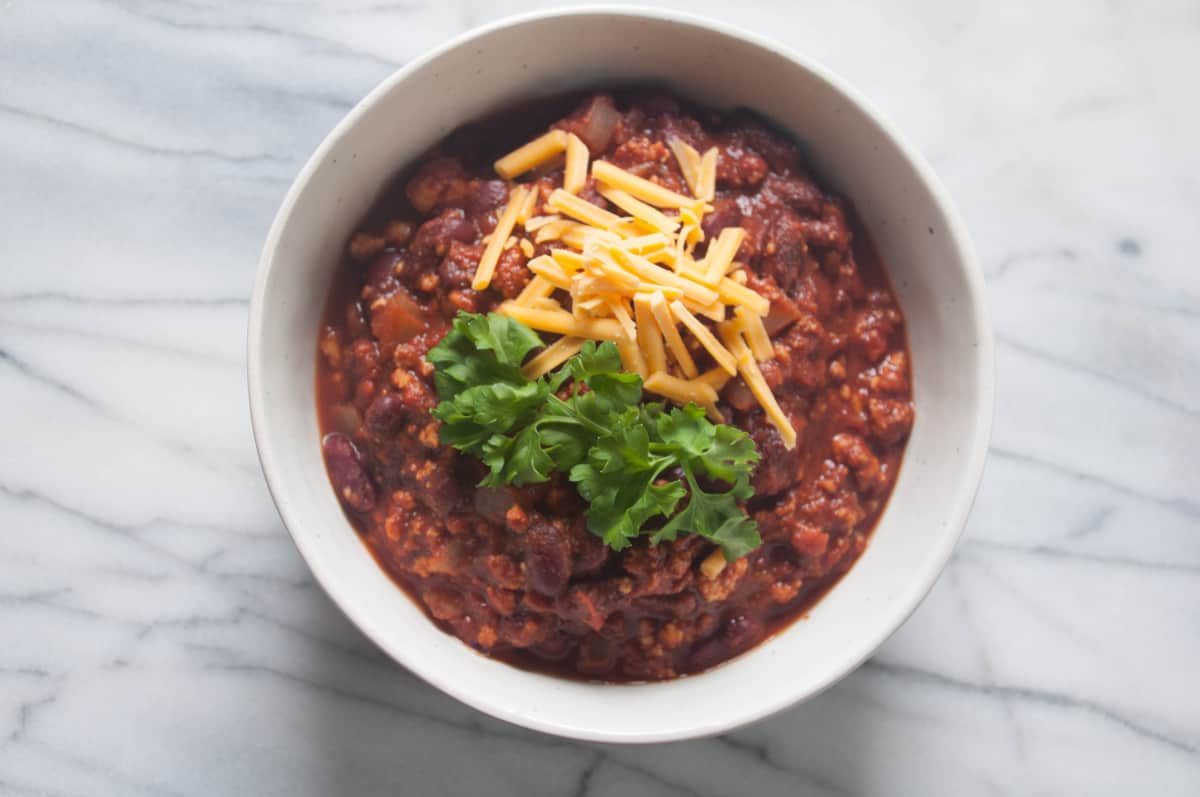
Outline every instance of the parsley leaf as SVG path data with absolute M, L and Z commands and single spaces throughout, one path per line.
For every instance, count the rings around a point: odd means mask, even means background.
M 443 422 L 438 436 L 441 442 L 469 453 L 480 453 L 484 444 L 495 434 L 502 433 L 524 424 L 537 412 L 548 394 L 548 386 L 541 382 L 528 382 L 515 385 L 501 382 L 473 386 L 461 391 L 451 399 L 440 403 L 432 412 L 433 416 Z
M 637 537 L 648 534 L 651 544 L 674 539 L 681 533 L 697 534 L 720 546 L 729 561 L 742 556 L 762 543 L 755 524 L 739 505 L 753 494 L 748 478 L 759 456 L 749 435 L 729 425 L 714 425 L 696 405 L 667 410 L 662 403 L 641 403 L 642 379 L 636 374 L 623 372 L 619 352 L 613 343 L 584 342 L 581 351 L 553 372 L 533 381 L 520 373 L 521 362 L 543 342 L 532 330 L 506 316 L 459 313 L 446 337 L 428 353 L 440 402 L 432 414 L 441 421 L 440 441 L 479 458 L 489 471 L 480 484 L 491 487 L 544 483 L 554 471 L 565 472 L 588 503 L 587 527 L 615 551 L 627 548 Z M 570 380 L 571 386 L 563 398 L 560 389 Z
M 501 383 L 519 385 L 528 381 L 520 372 L 521 362 L 530 351 L 543 345 L 539 336 L 525 325 L 507 317 L 495 314 L 482 315 L 460 312 L 453 321 L 452 329 L 426 356 L 428 361 L 435 366 L 435 385 L 440 399 L 446 400 L 471 387 Z
M 670 456 L 652 453 L 648 428 L 640 423 L 636 409 L 631 408 L 612 419 L 613 425 L 609 433 L 599 438 L 589 451 L 586 462 L 577 465 L 570 470 L 569 477 L 590 504 L 587 513 L 589 528 L 615 550 L 622 550 L 630 544 L 630 540 L 640 534 L 645 523 L 658 515 L 669 516 L 686 492 L 678 482 L 659 484 L 654 483 L 661 473 L 674 463 Z
M 687 507 L 651 535 L 651 542 L 655 544 L 667 540 L 674 540 L 680 532 L 697 534 L 720 545 L 728 562 L 732 561 L 758 547 L 762 541 L 755 522 L 741 511 L 737 499 L 746 499 L 754 494 L 748 483 L 748 474 L 742 474 L 731 489 L 722 493 L 712 493 L 702 489 L 690 471 L 685 474 L 691 492 Z

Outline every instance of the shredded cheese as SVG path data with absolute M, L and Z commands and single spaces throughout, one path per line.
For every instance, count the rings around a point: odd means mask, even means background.
M 787 449 L 795 449 L 797 435 L 789 420 L 780 408 L 776 399 L 766 382 L 752 354 L 747 350 L 738 357 L 738 369 L 751 392 L 762 407 L 771 423 L 776 427 Z
M 716 391 L 722 390 L 732 377 L 724 368 L 717 366 L 699 375 L 695 380 L 707 384 Z
M 647 293 L 639 293 L 633 298 L 638 343 L 643 352 L 648 370 L 652 373 L 666 371 L 666 356 L 662 334 L 655 318 L 651 304 L 652 296 Z
M 579 352 L 585 339 L 578 337 L 566 336 L 561 338 L 546 348 L 525 364 L 522 368 L 522 374 L 531 380 L 535 380 L 554 369 Z
M 617 244 L 620 248 L 647 256 L 647 252 L 651 252 L 669 247 L 672 241 L 664 233 L 656 232 L 625 239 Z
M 727 563 L 723 552 L 719 547 L 701 562 L 700 568 L 701 572 L 706 579 L 711 580 L 716 579 L 726 566 Z
M 575 195 L 584 187 L 587 177 L 589 157 L 589 152 L 587 146 L 579 137 L 572 133 L 567 136 L 565 167 L 563 181 L 563 190 Z
M 726 306 L 718 300 L 711 305 L 701 306 L 690 300 L 685 298 L 683 302 L 686 307 L 694 313 L 710 319 L 715 322 L 719 323 L 725 320 L 726 316 Z
M 636 339 L 622 336 L 616 343 L 622 362 L 622 366 L 626 371 L 637 374 L 645 380 L 649 374 L 645 359 Z
M 621 264 L 632 273 L 648 282 L 665 285 L 680 290 L 684 296 L 702 306 L 710 305 L 717 300 L 718 294 L 694 281 L 684 278 L 677 274 L 654 264 L 642 257 L 613 246 L 610 250 Z
M 739 373 L 789 448 L 796 444 L 796 434 L 756 363 L 775 356 L 763 319 L 771 302 L 748 286 L 748 274 L 736 257 L 746 235 L 742 228 L 725 228 L 709 243 L 704 259 L 695 260 L 695 248 L 705 240 L 701 219 L 713 209 L 719 153 L 714 146 L 702 154 L 680 138 L 667 142 L 692 196 L 686 196 L 602 160 L 591 160 L 586 144 L 575 135 L 555 129 L 496 161 L 496 170 L 506 181 L 530 171 L 536 177 L 563 168 L 563 184 L 540 204 L 545 188 L 515 185 L 481 256 L 473 284 L 479 291 L 489 285 L 504 249 L 518 246 L 534 276 L 516 299 L 502 303 L 497 310 L 537 330 L 564 336 L 529 361 L 522 370 L 533 379 L 549 372 L 580 350 L 584 340 L 607 340 L 616 343 L 625 370 L 642 375 L 646 389 L 679 404 L 697 403 L 715 423 L 725 420 L 717 406 L 718 392 Z M 589 170 L 601 195 L 624 216 L 588 202 L 577 194 L 587 185 Z M 681 331 L 691 335 L 717 366 L 701 374 Z M 570 296 L 570 311 L 554 296 L 559 290 Z M 549 255 L 536 256 L 535 244 L 550 245 Z
M 728 321 L 718 325 L 718 333 L 727 349 L 733 354 L 735 358 L 740 358 L 744 352 L 748 351 L 747 345 L 741 332 L 740 324 L 736 321 Z
M 585 267 L 586 260 L 581 253 L 575 252 L 568 249 L 559 248 L 551 251 L 550 255 L 566 272 L 571 273 L 582 271 Z
M 631 215 L 634 219 L 643 223 L 653 229 L 663 233 L 673 233 L 679 226 L 679 222 L 669 218 L 657 209 L 643 202 L 627 192 L 622 190 L 610 188 L 600 189 L 600 194 L 607 200 Z
M 561 130 L 553 130 L 504 156 L 495 162 L 494 169 L 503 179 L 510 180 L 554 158 L 567 148 L 567 134 Z
M 573 309 L 578 317 L 585 317 L 607 306 L 607 298 L 598 296 L 587 299 L 582 299 L 573 303 Z
M 539 196 L 539 192 L 534 186 L 530 186 L 526 199 L 522 205 L 517 217 L 517 221 L 528 230 L 528 223 L 536 207 L 537 200 Z
M 482 291 L 488 287 L 505 244 L 515 225 L 518 214 L 525 200 L 527 189 L 521 185 L 513 188 L 509 196 L 509 201 L 501 213 L 478 265 L 472 286 L 475 291 Z
M 534 235 L 535 242 L 539 244 L 559 240 L 577 228 L 584 227 L 577 222 L 560 218 L 556 218 L 538 227 Z
M 590 226 L 610 230 L 621 221 L 620 217 L 562 189 L 555 189 L 547 201 L 548 207 Z
M 572 279 L 555 259 L 549 256 L 543 255 L 528 262 L 527 267 L 537 275 L 549 282 L 557 288 L 570 291 Z
M 715 403 L 702 405 L 706 411 L 706 415 L 710 421 L 719 424 L 727 423 L 724 415 Z
M 727 277 L 717 284 L 716 289 L 718 296 L 727 304 L 743 306 L 761 317 L 767 315 L 770 309 L 770 302 L 764 297 L 745 286 L 738 283 Z
M 641 282 L 638 275 L 624 268 L 607 252 L 600 250 L 593 250 L 591 262 L 599 272 L 613 283 L 627 290 L 636 291 Z
M 595 161 L 592 165 L 592 176 L 598 181 L 612 188 L 622 190 L 645 202 L 660 208 L 675 208 L 692 207 L 697 204 L 697 199 L 683 195 L 626 171 L 606 161 Z
M 657 265 L 668 265 L 674 267 L 676 260 L 676 256 L 674 250 L 667 248 L 662 249 L 655 249 L 641 254 L 648 260 Z
M 530 306 L 533 299 L 549 297 L 554 291 L 556 286 L 541 276 L 534 276 L 518 296 L 515 301 L 518 305 L 526 306 Z
M 734 258 L 744 239 L 745 231 L 739 227 L 726 227 L 710 245 L 705 260 L 705 272 L 704 283 L 714 287 L 731 270 Z
M 773 347 L 761 317 L 748 311 L 745 307 L 737 307 L 735 311 L 735 315 L 750 349 L 756 360 L 761 361 L 772 359 L 774 355 Z
M 683 293 L 677 289 L 669 286 L 659 285 L 647 282 L 639 282 L 636 289 L 637 293 L 653 294 L 657 292 L 663 294 L 668 300 L 683 299 Z M 689 303 L 690 299 L 684 302 Z
M 530 218 L 522 223 L 523 226 L 527 233 L 535 232 L 542 227 L 552 222 L 561 221 L 561 217 L 557 215 L 543 215 Z
M 694 195 L 700 198 L 700 183 L 701 157 L 698 151 L 689 144 L 676 137 L 667 142 L 674 155 L 686 182 Z
M 706 202 L 712 201 L 715 196 L 718 151 L 716 147 L 712 147 L 701 156 L 699 168 L 698 186 L 695 192 L 697 197 Z
M 618 322 L 607 318 L 595 318 L 581 319 L 566 311 L 555 311 L 521 306 L 509 301 L 502 304 L 497 308 L 497 312 L 515 319 L 535 330 L 596 340 L 604 340 L 617 341 L 624 334 Z
M 630 315 L 624 304 L 624 300 L 618 297 L 614 297 L 607 300 L 613 316 L 622 327 L 626 337 L 631 343 L 636 341 L 637 337 L 636 325 Z
M 704 212 L 709 209 L 707 205 L 697 202 L 696 204 L 688 207 L 684 207 L 679 209 L 680 220 L 683 225 L 698 228 L 700 227 Z M 697 228 L 699 235 L 699 239 L 703 240 L 703 232 Z
M 687 327 L 718 364 L 731 375 L 737 375 L 737 365 L 734 357 L 716 338 L 684 305 L 681 301 L 676 300 L 669 305 L 673 317 Z
M 680 335 L 666 299 L 660 292 L 651 295 L 650 306 L 656 321 L 670 351 L 683 372 L 689 379 L 698 375 L 698 370 L 692 357 Z
M 650 375 L 644 382 L 645 389 L 649 391 L 665 397 L 680 405 L 695 403 L 702 406 L 709 404 L 715 405 L 717 398 L 716 391 L 706 384 L 692 380 L 684 380 L 663 372 L 657 372 Z
M 576 223 L 573 227 L 567 230 L 562 237 L 563 243 L 574 248 L 582 251 L 593 241 L 613 244 L 620 242 L 620 237 L 611 231 Z

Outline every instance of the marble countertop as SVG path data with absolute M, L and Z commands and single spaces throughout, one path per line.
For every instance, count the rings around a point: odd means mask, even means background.
M 1200 8 L 1193 2 L 1020 4 L 925 0 L 912 3 L 738 2 L 736 21 L 815 56 L 857 84 L 916 141 L 959 202 L 986 266 L 999 350 L 998 414 L 986 477 L 963 543 L 929 599 L 869 663 L 818 699 L 721 738 L 649 747 L 580 745 L 513 728 L 460 705 L 395 667 L 345 620 L 316 585 L 277 518 L 261 477 L 250 432 L 242 366 L 247 300 L 266 227 L 295 171 L 338 118 L 378 80 L 428 47 L 478 23 L 539 4 L 463 1 L 0 0 L 0 656 L 0 793 L 16 795 L 316 795 L 320 794 L 659 795 L 1200 794 L 1200 378 L 1200 206 Z M 670 4 L 729 19 L 728 3 L 693 0 Z

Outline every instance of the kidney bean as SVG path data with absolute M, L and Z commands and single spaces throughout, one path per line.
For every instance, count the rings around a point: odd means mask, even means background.
M 729 619 L 722 630 L 721 634 L 729 650 L 734 653 L 738 653 L 748 649 L 761 640 L 765 633 L 765 629 L 760 621 L 753 616 L 738 614 Z
M 551 662 L 562 661 L 571 651 L 573 646 L 571 637 L 564 634 L 556 634 L 545 638 L 531 649 L 539 658 Z
M 472 181 L 467 197 L 466 204 L 467 213 L 473 217 L 482 217 L 506 203 L 509 193 L 507 184 L 501 180 L 487 180 L 485 181 Z M 490 229 L 493 225 L 485 225 Z
M 385 293 L 393 280 L 394 270 L 396 265 L 400 258 L 394 250 L 385 250 L 374 257 L 367 270 L 365 284 L 371 286 L 377 294 Z
M 330 479 L 339 498 L 345 505 L 356 512 L 365 513 L 373 508 L 375 501 L 375 492 L 374 487 L 362 463 L 357 450 L 348 437 L 339 433 L 332 433 L 325 436 L 322 445 Z
M 803 220 L 790 210 L 784 210 L 776 219 L 767 232 L 766 241 L 761 269 L 764 275 L 773 279 L 785 294 L 795 292 L 795 284 L 804 274 L 804 263 L 808 251 Z
M 753 472 L 752 482 L 756 495 L 773 495 L 787 489 L 796 481 L 803 459 L 803 449 L 800 445 L 788 450 L 778 431 L 762 414 L 755 413 L 749 416 L 750 427 L 749 431 L 761 458 Z
M 564 534 L 554 525 L 538 521 L 530 527 L 525 536 L 527 552 L 525 557 L 527 585 L 529 589 L 547 595 L 554 596 L 561 595 L 566 589 L 571 574 L 571 551 L 569 542 Z
M 780 172 L 794 169 L 799 161 L 799 153 L 794 144 L 786 138 L 778 135 L 769 130 L 750 113 L 736 110 L 729 120 L 729 126 L 735 136 L 739 137 L 742 141 L 765 159 L 772 170 Z
M 816 183 L 806 177 L 791 175 L 770 175 L 764 184 L 764 191 L 768 191 L 793 209 L 802 212 L 812 215 L 818 215 L 821 211 L 824 195 Z
M 608 562 L 611 550 L 599 537 L 587 531 L 582 522 L 573 527 L 574 550 L 575 554 L 573 568 L 573 573 L 582 574 L 596 571 Z
M 364 418 L 369 435 L 376 440 L 386 441 L 398 431 L 403 426 L 407 412 L 407 408 L 400 396 L 393 392 L 383 392 L 378 395 L 367 408 Z
M 714 208 L 713 212 L 706 214 L 701 221 L 701 227 L 705 235 L 706 240 L 710 240 L 724 228 L 737 226 L 741 220 L 742 214 L 734 198 L 717 197 L 713 202 Z
M 849 248 L 850 234 L 844 213 L 837 204 L 830 202 L 823 203 L 820 219 L 806 219 L 802 221 L 804 235 L 809 244 L 821 247 L 831 248 L 841 252 Z
M 717 634 L 693 646 L 687 659 L 686 671 L 697 672 L 708 669 L 729 657 L 731 655 L 720 636 Z
M 466 217 L 461 209 L 453 208 L 445 211 L 421 225 L 414 236 L 409 251 L 418 271 L 431 267 L 438 258 L 446 254 L 454 241 L 469 243 L 478 236 L 475 227 Z

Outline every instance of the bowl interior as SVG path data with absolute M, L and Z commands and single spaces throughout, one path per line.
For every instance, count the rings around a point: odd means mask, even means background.
M 388 80 L 359 105 L 314 155 L 289 194 L 268 239 L 250 322 L 250 387 L 255 430 L 269 483 L 285 522 L 320 582 L 349 616 L 393 657 L 446 692 L 495 716 L 548 732 L 596 740 L 651 741 L 714 733 L 769 713 L 821 690 L 855 667 L 903 621 L 931 586 L 958 536 L 978 482 L 991 414 L 991 353 L 979 276 L 963 232 L 931 175 L 852 93 L 820 68 L 800 63 L 769 45 L 706 23 L 663 16 L 584 11 L 502 23 L 444 48 Z M 322 305 L 342 248 L 359 219 L 397 170 L 458 125 L 521 99 L 579 87 L 656 80 L 716 109 L 747 106 L 774 120 L 803 144 L 823 178 L 855 203 L 892 277 L 908 321 L 918 415 L 898 484 L 869 548 L 849 574 L 803 621 L 749 653 L 705 674 L 662 684 L 619 686 L 579 683 L 528 673 L 485 658 L 436 628 L 380 570 L 341 514 L 321 461 L 313 395 L 315 342 Z

